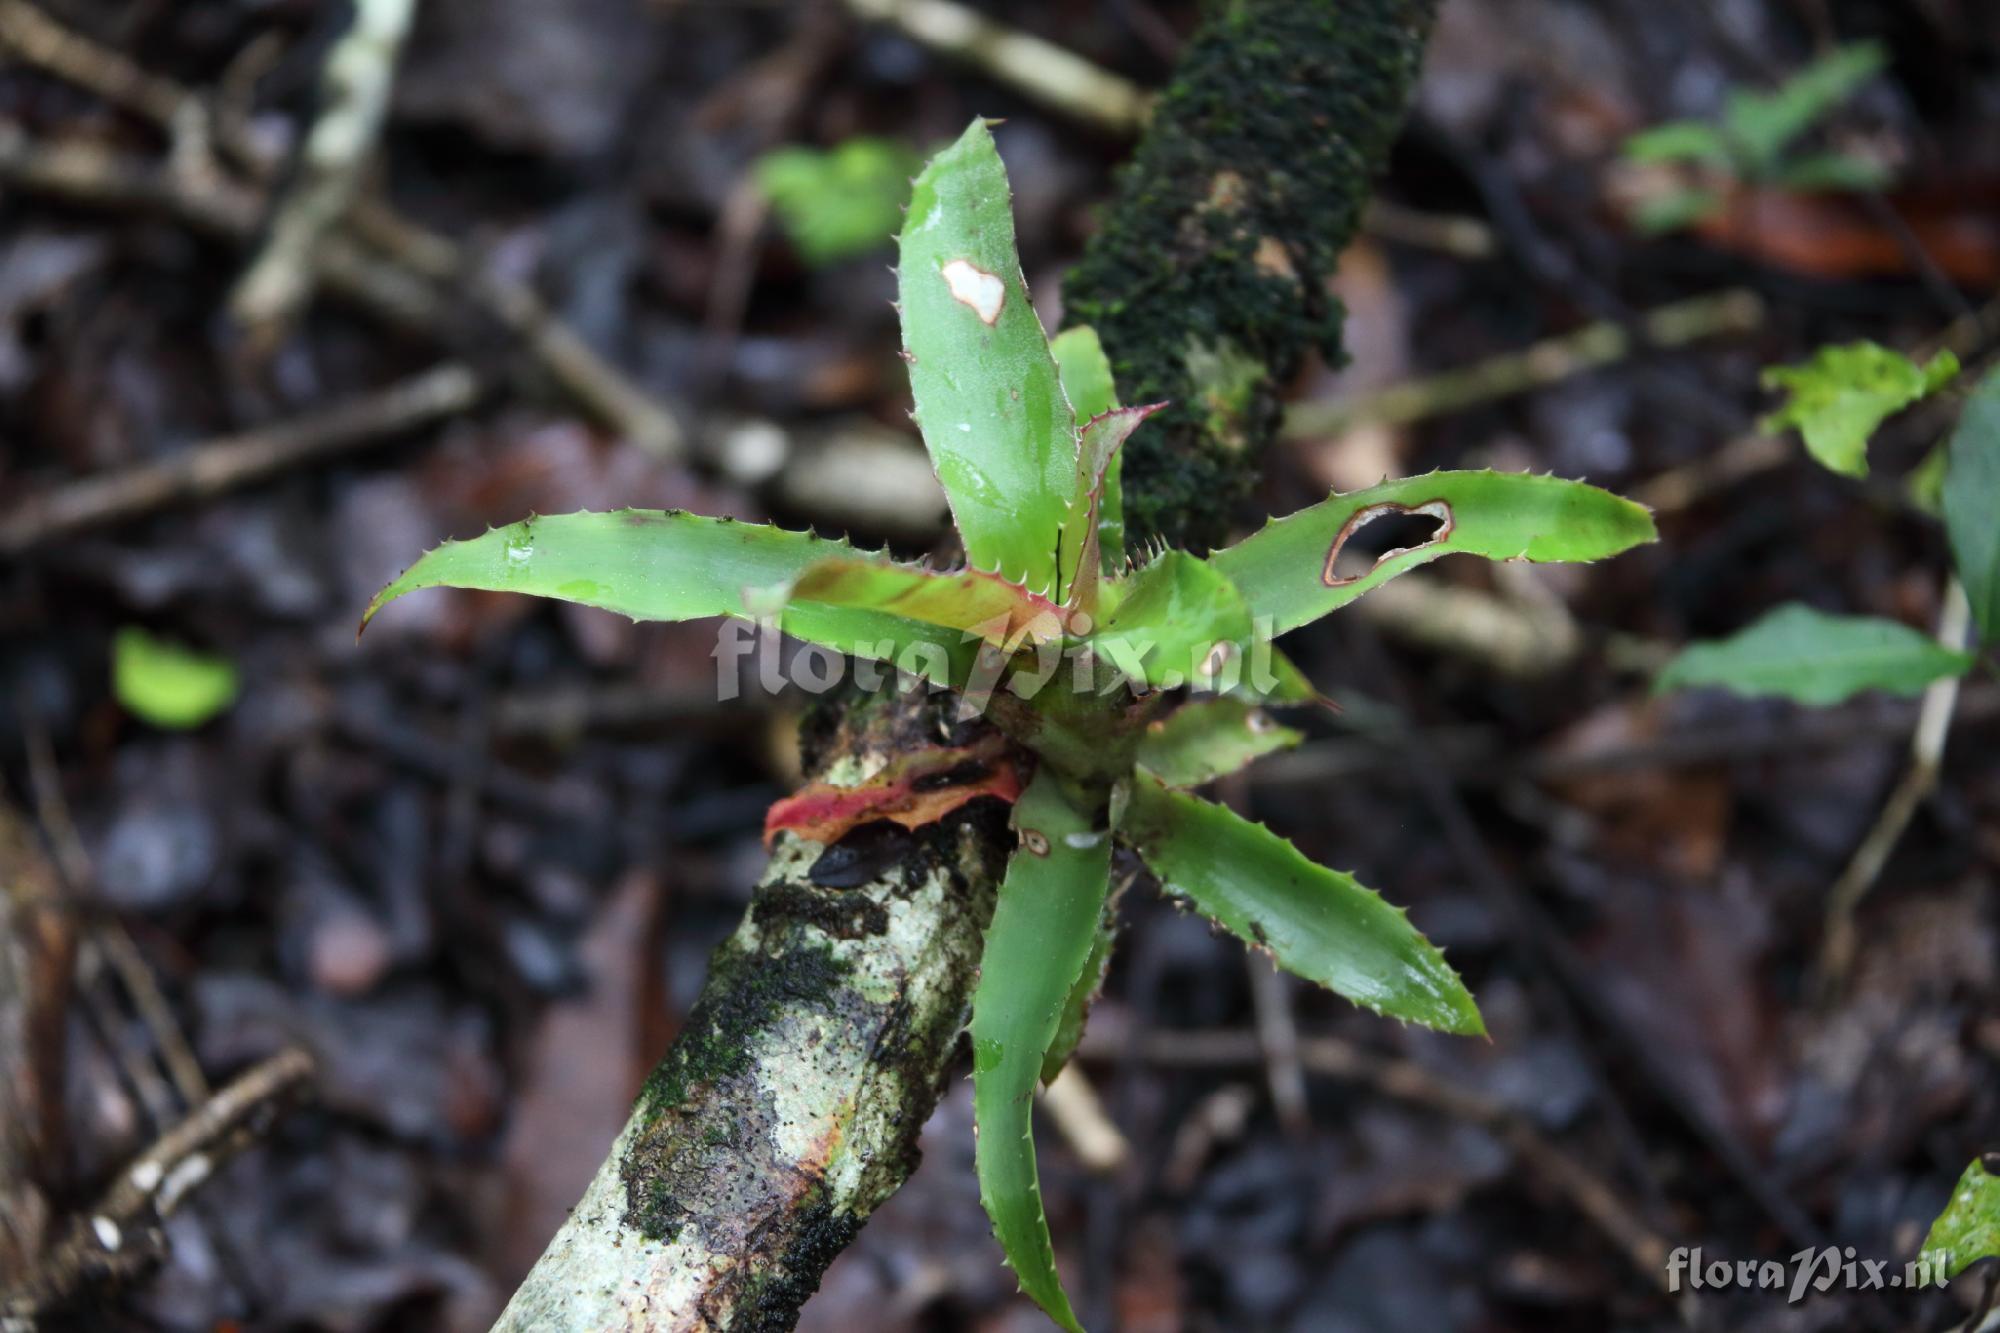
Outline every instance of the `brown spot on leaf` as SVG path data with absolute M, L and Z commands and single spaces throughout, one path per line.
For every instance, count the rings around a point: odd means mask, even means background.
M 1337 534 L 1327 553 L 1321 577 L 1324 585 L 1331 588 L 1348 586 L 1367 577 L 1389 559 L 1442 542 L 1448 538 L 1454 527 L 1453 514 L 1448 504 L 1440 498 L 1413 507 L 1390 501 L 1364 507 L 1349 517 Z M 1343 576 L 1336 574 L 1336 562 L 1348 541 L 1372 520 L 1392 514 L 1420 515 L 1437 519 L 1440 525 L 1431 537 L 1415 546 L 1391 549 L 1378 556 L 1368 570 L 1358 574 Z
M 1046 835 L 1035 829 L 1023 829 L 1021 833 L 1021 840 L 1026 849 L 1035 855 L 1045 857 L 1050 853 L 1050 844 Z

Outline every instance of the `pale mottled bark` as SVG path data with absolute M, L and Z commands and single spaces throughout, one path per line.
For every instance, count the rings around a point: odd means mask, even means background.
M 740 927 L 715 955 L 707 988 L 679 1042 L 652 1079 L 587 1192 L 496 1325 L 502 1330 L 788 1328 L 825 1267 L 916 1164 L 915 1140 L 945 1076 L 976 970 L 980 934 L 990 914 L 1004 811 L 985 801 L 916 835 L 886 832 L 870 852 L 881 872 L 849 863 L 849 848 L 823 863 L 823 845 L 783 835 Z M 848 707 L 817 768 L 829 781 L 857 782 L 905 746 L 939 740 L 943 708 L 935 699 L 875 697 Z

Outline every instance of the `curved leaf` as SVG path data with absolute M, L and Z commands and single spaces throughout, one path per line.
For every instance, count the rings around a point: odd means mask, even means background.
M 1033 1092 L 1055 1037 L 1063 1010 L 1092 952 L 1107 891 L 1111 839 L 1064 796 L 1046 767 L 1030 783 L 1015 807 L 1014 824 L 1022 841 L 1009 862 L 986 937 L 972 1015 L 977 1169 L 983 1202 L 1002 1246 L 1024 1289 L 1062 1328 L 1081 1333 L 1054 1266 L 1053 1248 L 1041 1202 L 1032 1133 Z
M 429 552 L 377 595 L 363 616 L 363 629 L 387 604 L 411 592 L 437 586 L 515 592 L 599 607 L 640 620 L 674 621 L 719 616 L 750 617 L 745 595 L 790 583 L 814 563 L 831 558 L 856 558 L 849 544 L 767 526 L 676 511 L 626 510 L 532 517 L 468 540 L 447 542 Z M 785 608 L 780 624 L 787 633 L 844 652 L 889 661 L 947 686 L 968 679 L 977 645 L 905 618 L 876 611 L 808 603 Z
M 1187 898 L 1200 913 L 1271 956 L 1281 966 L 1377 1012 L 1454 1033 L 1483 1035 L 1485 1028 L 1472 997 L 1438 950 L 1408 922 L 1406 914 L 1346 874 L 1315 864 L 1284 839 L 1218 805 L 1173 790 L 1146 773 L 1135 774 L 1116 828 L 1160 879 L 1165 890 Z
M 1089 420 L 1081 429 L 1075 496 L 1063 530 L 1062 571 L 1058 586 L 1067 605 L 1093 615 L 1098 609 L 1101 577 L 1104 569 L 1101 542 L 1100 507 L 1125 443 L 1138 425 L 1165 405 L 1155 404 L 1132 408 L 1112 409 Z
M 1090 639 L 1092 649 L 1138 687 L 1171 688 L 1187 685 L 1213 687 L 1237 676 L 1252 639 L 1253 623 L 1248 609 L 1234 585 L 1208 564 L 1184 552 L 1169 549 L 1118 585 L 1102 623 Z
M 1585 561 L 1603 558 L 1656 538 L 1652 517 L 1643 506 L 1587 484 L 1548 476 L 1480 471 L 1442 471 L 1389 482 L 1360 492 L 1338 495 L 1271 523 L 1242 542 L 1211 555 L 1209 562 L 1238 586 L 1254 618 L 1270 618 L 1270 633 L 1283 633 L 1324 616 L 1401 573 L 1447 554 L 1462 552 L 1498 560 Z M 1335 561 L 1347 540 L 1378 515 L 1412 512 L 1440 519 L 1439 532 L 1421 546 L 1385 553 L 1369 571 L 1355 578 L 1335 574 Z
M 1119 406 L 1113 375 L 1096 331 L 1087 325 L 1066 329 L 1050 342 L 1050 351 L 1058 366 L 1059 378 L 1077 420 L 1087 423 Z M 1102 567 L 1116 574 L 1126 564 L 1122 480 L 1123 450 L 1113 453 L 1103 475 L 1096 523 Z
M 1745 696 L 1777 696 L 1812 705 L 1836 704 L 1867 688 L 1914 696 L 1935 680 L 1965 673 L 1975 659 L 1899 622 L 1873 617 L 1831 615 L 1796 602 L 1777 608 L 1730 638 L 1688 646 L 1661 671 L 1654 688 L 1659 691 L 1698 686 L 1720 686 Z
M 879 611 L 969 634 L 1009 650 L 1024 642 L 1043 643 L 1061 637 L 1066 622 L 1063 607 L 994 575 L 975 570 L 945 572 L 879 563 L 856 557 L 838 557 L 817 562 L 803 571 L 785 595 L 787 602 Z
M 1965 588 L 1981 644 L 2000 642 L 2000 369 L 1987 374 L 1966 403 L 1949 445 L 1942 494 L 1942 509 L 1958 577 Z
M 1057 539 L 1069 507 L 1077 456 L 1076 420 L 1062 391 L 1044 332 L 1031 305 L 1017 258 L 1007 176 L 984 121 L 975 120 L 955 144 L 937 155 L 917 178 L 900 239 L 899 294 L 904 346 L 917 418 L 972 566 L 999 573 L 1036 593 L 1052 594 L 1057 580 Z
M 1276 723 L 1268 714 L 1246 702 L 1231 696 L 1187 702 L 1167 717 L 1150 723 L 1140 742 L 1137 764 L 1171 787 L 1198 786 L 1242 768 L 1263 755 L 1299 744 L 1304 734 Z
M 1063 1006 L 1053 1038 L 1041 1066 L 1040 1077 L 1043 1085 L 1052 1084 L 1079 1044 L 1092 1005 L 1102 987 L 1116 939 L 1117 926 L 1112 898 L 1108 893 L 1090 950 Z

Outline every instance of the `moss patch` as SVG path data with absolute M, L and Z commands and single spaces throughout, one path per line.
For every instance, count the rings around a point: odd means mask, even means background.
M 638 1103 L 642 1114 L 655 1117 L 682 1105 L 691 1089 L 745 1072 L 756 1037 L 788 1010 L 805 1007 L 833 1010 L 828 997 L 852 975 L 852 965 L 835 957 L 830 945 L 804 946 L 773 955 L 747 951 L 734 936 L 719 947 L 710 962 L 710 979 L 679 1040 L 643 1086 Z
M 1082 262 L 1064 282 L 1068 319 L 1097 327 L 1124 403 L 1172 401 L 1126 448 L 1126 515 L 1134 547 L 1155 537 L 1193 548 L 1219 543 L 1257 475 L 1257 454 L 1275 433 L 1281 410 L 1278 396 L 1310 348 L 1337 362 L 1343 311 L 1324 286 L 1359 221 L 1371 173 L 1399 129 L 1435 0 L 1236 0 L 1205 25 L 1184 53 L 1179 71 Z M 1191 346 L 1241 359 L 1229 375 L 1203 374 L 1204 356 L 1189 357 Z

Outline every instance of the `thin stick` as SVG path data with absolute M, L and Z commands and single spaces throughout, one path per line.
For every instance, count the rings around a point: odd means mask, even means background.
M 126 1168 L 92 1207 L 73 1219 L 31 1276 L 0 1296 L 0 1319 L 31 1321 L 61 1306 L 90 1284 L 133 1275 L 159 1254 L 163 1242 L 158 1226 L 225 1162 L 253 1141 L 282 1102 L 303 1088 L 315 1070 L 312 1058 L 301 1048 L 286 1048 L 238 1077 L 165 1133 Z
M 477 401 L 482 388 L 474 371 L 460 363 L 447 362 L 380 391 L 338 403 L 308 416 L 198 445 L 171 457 L 87 477 L 0 512 L 0 553 L 12 555 L 81 530 L 142 515 L 174 503 L 202 500 L 248 485 L 311 460 L 369 445 L 467 410 Z
M 1819 974 L 1821 994 L 1830 994 L 1844 983 L 1856 950 L 1853 914 L 1877 879 L 1918 808 L 1937 786 L 1946 741 L 1960 695 L 1961 677 L 1951 676 L 1933 681 L 1924 691 L 1912 740 L 1910 762 L 1877 819 L 1828 893 Z M 1936 638 L 1946 649 L 1962 649 L 1970 622 L 1970 604 L 1959 580 L 1952 576 L 1947 582 Z
M 1335 435 L 1364 422 L 1397 427 L 1543 388 L 1623 359 L 1641 347 L 1673 348 L 1713 337 L 1755 330 L 1766 316 L 1761 298 L 1747 289 L 1734 288 L 1670 303 L 1647 312 L 1639 321 L 1642 338 L 1636 341 L 1624 326 L 1608 319 L 1466 367 L 1408 381 L 1330 402 L 1296 404 L 1287 414 L 1281 432 L 1286 439 L 1319 438 Z
M 1114 1174 L 1130 1158 L 1130 1144 L 1106 1112 L 1092 1084 L 1073 1060 L 1041 1092 L 1040 1105 L 1086 1170 L 1099 1175 Z
M 324 237 L 319 253 L 319 277 L 330 289 L 393 322 L 440 338 L 450 331 L 446 295 L 461 292 L 516 336 L 556 384 L 601 424 L 662 459 L 677 459 L 686 449 L 686 433 L 671 412 L 600 356 L 527 286 L 477 268 L 454 240 L 404 219 L 379 200 L 358 199 L 342 220 L 341 234 Z M 247 190 L 223 177 L 210 162 L 159 173 L 101 148 L 82 156 L 35 145 L 16 128 L 0 127 L 0 181 L 95 203 L 124 203 L 166 208 L 193 226 L 245 246 L 255 241 L 264 208 L 261 190 Z M 181 143 L 190 124 L 207 120 L 200 98 L 188 88 L 142 70 L 120 55 L 50 20 L 26 0 L 0 0 L 0 40 L 23 59 L 153 122 Z M 278 162 L 231 120 L 218 127 L 221 148 L 258 186 L 268 186 L 278 174 Z
M 396 64 L 411 21 L 415 0 L 358 0 L 348 29 L 329 51 L 320 82 L 320 107 L 300 153 L 299 168 L 278 199 L 263 247 L 241 277 L 230 299 L 230 313 L 250 334 L 253 344 L 270 351 L 309 300 L 315 283 L 318 252 L 326 235 L 349 210 L 384 122 Z
M 1150 115 L 1152 97 L 1132 82 L 1047 41 L 995 21 L 952 0 L 849 0 L 849 8 L 860 18 L 889 24 L 915 41 L 953 59 L 964 62 L 1056 112 L 1121 138 L 1138 134 Z
M 1267 1084 L 1281 1127 L 1294 1138 L 1304 1137 L 1311 1125 L 1289 977 L 1279 971 L 1273 962 L 1252 949 L 1244 955 L 1250 981 L 1251 995 Z

